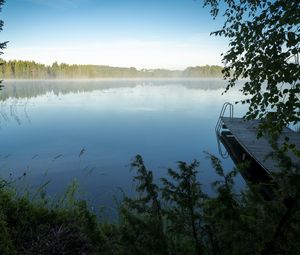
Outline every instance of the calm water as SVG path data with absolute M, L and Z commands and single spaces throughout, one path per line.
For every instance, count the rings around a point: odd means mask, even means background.
M 4 82 L 5 88 L 1 93 L 0 118 L 0 141 L 1 175 L 17 177 L 26 171 L 27 175 L 17 186 L 25 188 L 37 187 L 48 180 L 47 192 L 52 196 L 59 196 L 74 179 L 78 181 L 82 197 L 89 199 L 92 206 L 104 205 L 110 207 L 114 205 L 113 198 L 120 187 L 129 193 L 132 189 L 132 177 L 134 172 L 130 171 L 129 162 L 137 154 L 142 154 L 146 164 L 154 172 L 157 179 L 165 175 L 167 167 L 175 167 L 178 160 L 189 162 L 197 158 L 200 162 L 200 178 L 207 192 L 211 192 L 210 184 L 216 176 L 204 151 L 218 155 L 217 144 L 214 129 L 221 107 L 225 101 L 234 102 L 240 97 L 237 89 L 221 97 L 225 84 L 222 80 L 158 80 L 154 81 L 130 80 L 107 80 L 103 81 L 48 81 Z M 223 161 L 225 169 L 232 169 L 233 163 L 228 159 Z M 239 105 L 235 110 L 235 115 L 241 116 L 244 111 Z M 237 185 L 243 185 L 242 177 L 237 177 Z

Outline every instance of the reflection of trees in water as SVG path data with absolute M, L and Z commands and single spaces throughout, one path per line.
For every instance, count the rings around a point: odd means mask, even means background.
M 21 125 L 24 120 L 29 123 L 32 123 L 27 111 L 28 101 L 27 99 L 25 102 L 21 102 L 16 99 L 12 99 L 14 100 L 1 101 L 0 104 L 0 123 L 14 121 L 19 125 Z
M 220 79 L 200 79 L 178 80 L 175 79 L 171 80 L 143 80 L 134 79 L 130 80 L 84 80 L 62 81 L 32 81 L 34 80 L 26 81 L 7 81 L 4 83 L 5 87 L 0 95 L 0 100 L 6 100 L 9 98 L 29 98 L 39 96 L 51 92 L 56 95 L 80 92 L 88 92 L 98 90 L 106 90 L 120 88 L 132 88 L 138 86 L 183 86 L 188 89 L 205 90 L 213 90 L 225 88 L 226 82 Z

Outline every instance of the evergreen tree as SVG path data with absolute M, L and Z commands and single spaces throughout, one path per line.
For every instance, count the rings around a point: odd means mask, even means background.
M 202 192 L 200 183 L 197 180 L 197 168 L 199 164 L 197 161 L 193 161 L 190 165 L 180 161 L 178 164 L 179 171 L 175 171 L 171 169 L 168 169 L 168 174 L 171 178 L 171 180 L 164 178 L 162 180 L 163 184 L 162 195 L 165 200 L 170 203 L 166 213 L 170 222 L 169 230 L 175 235 L 190 237 L 193 241 L 193 245 L 195 248 L 195 254 L 203 254 L 202 236 L 201 236 L 203 221 L 203 214 L 202 209 L 207 196 Z

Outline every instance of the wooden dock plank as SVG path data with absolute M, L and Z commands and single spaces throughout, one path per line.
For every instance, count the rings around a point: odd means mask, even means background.
M 241 118 L 236 118 L 222 117 L 223 124 L 226 126 L 242 147 L 246 150 L 248 154 L 256 160 L 264 169 L 270 173 L 276 173 L 282 171 L 278 161 L 274 157 L 274 151 L 267 138 L 268 137 L 262 137 L 257 140 L 257 132 L 260 121 L 258 120 L 245 120 Z M 288 137 L 290 142 L 296 145 L 296 146 L 300 151 L 300 133 L 295 132 L 287 128 L 285 128 L 282 133 L 278 140 L 278 143 L 283 143 L 285 137 Z M 300 166 L 300 160 L 292 152 L 288 152 L 288 156 L 291 158 L 293 163 Z

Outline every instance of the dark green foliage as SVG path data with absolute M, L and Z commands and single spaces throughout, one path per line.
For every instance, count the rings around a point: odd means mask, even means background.
M 153 183 L 153 173 L 146 169 L 142 158 L 139 154 L 132 162 L 132 166 L 137 170 L 137 174 L 134 178 L 137 183 L 136 189 L 138 197 L 134 199 L 125 196 L 121 210 L 123 225 L 122 231 L 123 233 L 123 241 L 127 244 L 128 250 L 128 254 L 167 254 L 166 238 L 165 236 L 163 222 L 163 213 L 161 207 L 161 203 L 159 199 L 159 189 L 157 185 Z
M 85 254 L 90 254 L 106 249 L 106 241 L 95 216 L 89 212 L 85 202 L 76 202 L 76 206 L 72 207 L 47 207 L 45 203 L 35 202 L 31 202 L 25 197 L 18 197 L 11 191 L 7 188 L 0 190 L 0 254 Z
M 260 251 L 261 254 L 295 254 L 299 253 L 300 242 L 295 233 L 299 230 L 299 200 L 300 196 L 299 185 L 300 167 L 291 164 L 291 160 L 286 155 L 287 150 L 293 151 L 296 156 L 300 157 L 300 153 L 288 138 L 283 144 L 277 144 L 277 139 L 283 128 L 291 124 L 297 125 L 300 119 L 300 103 L 299 99 L 300 85 L 299 81 L 300 69 L 299 60 L 300 46 L 300 2 L 296 0 L 254 0 L 237 1 L 233 0 L 204 0 L 204 6 L 211 6 L 211 13 L 214 18 L 219 14 L 220 10 L 224 10 L 225 23 L 220 30 L 211 34 L 218 36 L 223 36 L 229 39 L 229 49 L 223 56 L 225 67 L 223 71 L 225 78 L 229 80 L 226 91 L 236 85 L 237 80 L 241 78 L 246 79 L 240 91 L 249 98 L 240 102 L 249 104 L 249 109 L 245 117 L 249 119 L 255 118 L 264 119 L 257 135 L 268 135 L 276 153 L 276 157 L 280 159 L 281 166 L 284 170 L 278 175 L 274 175 L 272 185 L 275 191 L 274 198 L 268 202 L 260 199 L 249 191 L 244 194 L 239 207 L 239 215 L 234 222 L 241 229 L 233 231 L 237 233 L 244 229 L 248 229 L 249 240 L 242 238 L 244 250 L 250 249 L 248 254 Z M 238 208 L 233 204 L 226 204 L 226 212 L 230 212 L 234 208 Z M 241 251 L 235 249 L 240 246 L 234 244 L 231 254 L 241 254 Z M 224 188 L 220 195 L 227 193 L 226 198 L 231 196 Z M 215 234 L 220 231 L 211 231 Z
M 256 188 L 246 189 L 238 193 L 234 193 L 234 179 L 237 170 L 227 172 L 222 168 L 221 163 L 216 157 L 210 155 L 212 163 L 219 177 L 213 184 L 216 193 L 212 196 L 208 196 L 202 191 L 198 173 L 198 162 L 194 161 L 190 164 L 178 162 L 178 170 L 169 169 L 167 178 L 162 179 L 161 185 L 154 183 L 153 172 L 147 169 L 141 156 L 136 156 L 131 165 L 138 171 L 134 179 L 136 183 L 136 195 L 132 197 L 125 196 L 119 210 L 120 217 L 118 223 L 99 222 L 94 214 L 89 211 L 86 202 L 74 200 L 75 196 L 75 185 L 70 186 L 62 200 L 57 203 L 50 202 L 41 192 L 41 199 L 31 201 L 25 196 L 16 196 L 7 185 L 0 190 L 0 254 L 107 254 L 111 255 L 142 254 L 175 254 L 179 255 L 204 254 L 246 255 L 251 254 L 298 254 L 300 250 L 299 233 L 300 229 L 299 184 L 299 175 L 283 172 L 275 178 L 278 186 L 273 200 L 266 201 L 258 192 L 253 192 Z
M 174 71 L 163 69 L 152 69 L 150 70 L 146 69 L 138 70 L 135 68 L 125 68 L 105 66 L 89 65 L 70 65 L 63 63 L 59 64 L 56 62 L 51 65 L 53 66 L 48 66 L 31 61 L 22 61 L 12 60 L 10 61 L 2 61 L 2 66 L 0 66 L 0 74 L 1 78 L 10 79 L 65 79 L 88 78 L 149 78 L 170 77 L 168 78 L 177 77 L 196 77 L 221 77 L 223 68 L 219 66 L 208 66 L 189 67 L 183 71 Z M 2 46 L 5 47 L 6 43 Z
M 217 173 L 221 178 L 220 180 L 214 182 L 213 185 L 216 189 L 218 196 L 208 199 L 204 209 L 206 226 L 205 227 L 208 236 L 207 241 L 208 247 L 216 254 L 222 253 L 223 254 L 248 254 L 240 243 L 246 242 L 241 240 L 242 236 L 239 235 L 244 231 L 243 227 L 243 223 L 240 217 L 242 206 L 237 196 L 233 191 L 234 177 L 237 173 L 235 170 L 225 174 L 220 161 L 216 157 L 211 155 L 211 161 Z
M 268 254 L 297 254 L 300 250 L 300 242 L 296 233 L 300 230 L 299 207 L 299 195 L 296 199 L 294 194 L 299 194 L 297 180 L 297 175 L 292 176 L 283 174 L 279 178 L 285 183 L 279 183 L 275 198 L 267 202 L 258 192 L 254 192 L 255 187 L 237 194 L 233 191 L 236 170 L 226 173 L 223 169 L 219 160 L 210 154 L 212 163 L 220 179 L 213 183 L 216 191 L 216 196 L 209 197 L 202 192 L 197 176 L 198 162 L 194 161 L 190 165 L 183 162 L 178 162 L 178 171 L 168 170 L 169 179 L 162 179 L 161 196 L 159 195 L 161 203 L 163 222 L 159 221 L 163 226 L 165 240 L 167 240 L 167 249 L 170 254 Z M 147 171 L 143 163 L 139 167 L 138 173 L 143 175 L 143 180 L 150 176 L 148 184 L 154 185 L 156 197 L 158 189 L 153 183 L 152 173 Z M 127 225 L 130 230 L 133 225 L 140 231 L 146 232 L 147 225 L 143 225 L 145 218 L 141 217 L 138 224 Z M 288 187 L 294 191 L 293 199 L 287 199 L 287 194 L 282 191 Z M 155 249 L 151 251 L 149 246 L 146 254 L 155 254 Z M 147 240 L 154 239 L 158 236 L 147 236 Z M 142 200 L 134 200 L 138 203 Z
M 203 248 L 200 235 L 203 222 L 202 223 L 203 215 L 202 209 L 206 198 L 206 195 L 202 192 L 200 183 L 197 180 L 197 168 L 199 164 L 197 161 L 193 161 L 190 165 L 180 161 L 178 164 L 179 171 L 178 172 L 171 169 L 168 170 L 168 174 L 172 180 L 162 179 L 163 184 L 162 195 L 165 200 L 170 203 L 166 213 L 168 219 L 171 224 L 169 226 L 169 230 L 176 236 L 185 236 L 192 239 L 196 254 L 202 254 Z
M 261 118 L 266 116 L 269 111 L 274 111 L 272 122 L 266 122 L 263 127 L 263 130 L 278 134 L 282 129 L 290 123 L 296 124 L 300 119 L 300 113 L 299 109 L 300 105 L 299 97 L 300 87 L 299 79 L 300 73 L 299 59 L 300 47 L 300 4 L 299 0 L 246 0 L 242 1 L 232 0 L 204 0 L 204 5 L 211 5 L 211 13 L 213 17 L 217 16 L 220 10 L 225 10 L 223 14 L 226 20 L 222 28 L 212 34 L 218 36 L 223 36 L 229 39 L 229 49 L 223 56 L 223 61 L 225 64 L 224 72 L 224 77 L 229 80 L 227 90 L 231 87 L 235 86 L 237 80 L 241 78 L 247 79 L 241 90 L 248 98 L 241 103 L 250 103 L 249 110 L 246 115 L 247 118 Z
M 9 187 L 14 181 L 0 181 L 0 254 L 8 255 L 21 254 L 125 254 L 174 254 L 178 255 L 203 254 L 245 255 L 252 254 L 300 254 L 300 179 L 299 166 L 292 167 L 285 162 L 285 171 L 273 177 L 276 188 L 274 198 L 269 201 L 264 200 L 257 192 L 252 192 L 257 188 L 245 189 L 237 195 L 234 191 L 234 179 L 236 170 L 226 173 L 217 157 L 210 156 L 213 165 L 220 179 L 213 183 L 216 194 L 211 197 L 204 194 L 197 176 L 198 161 L 194 161 L 190 164 L 178 161 L 178 170 L 168 169 L 168 178 L 163 178 L 161 186 L 154 183 L 153 172 L 147 169 L 141 156 L 136 156 L 131 165 L 137 170 L 136 181 L 136 197 L 125 197 L 120 208 L 120 222 L 115 224 L 99 222 L 94 214 L 89 211 L 86 202 L 74 200 L 76 190 L 74 185 L 69 188 L 64 198 L 58 203 L 50 203 L 41 189 L 41 200 L 29 200 L 26 196 L 16 195 Z M 263 128 L 276 134 L 290 122 L 298 123 L 299 119 L 299 62 L 289 61 L 299 55 L 299 1 L 294 0 L 256 1 L 247 0 L 243 1 L 225 0 L 227 7 L 225 14 L 227 20 L 223 28 L 213 34 L 229 37 L 231 49 L 223 56 L 226 66 L 224 70 L 225 77 L 229 79 L 228 89 L 233 86 L 240 77 L 249 79 L 242 89 L 244 94 L 250 96 L 250 107 L 247 118 L 263 117 L 269 108 L 277 110 L 270 120 L 265 122 Z M 2 76 L 9 78 L 54 78 L 141 77 L 171 76 L 175 74 L 167 70 L 138 71 L 133 68 L 119 68 L 54 64 L 50 67 L 31 62 L 11 61 L 2 66 Z M 218 74 L 218 67 L 187 68 L 181 75 L 185 77 L 208 75 L 210 77 Z M 219 0 L 205 0 L 205 4 L 212 5 L 212 15 L 217 16 Z M 7 44 L 0 42 L 0 55 Z M 284 150 L 278 149 L 279 157 L 284 158 Z M 0 0 L 0 9 L 5 1 Z M 0 21 L 0 31 L 4 24 Z M 263 90 L 263 83 L 267 84 Z

